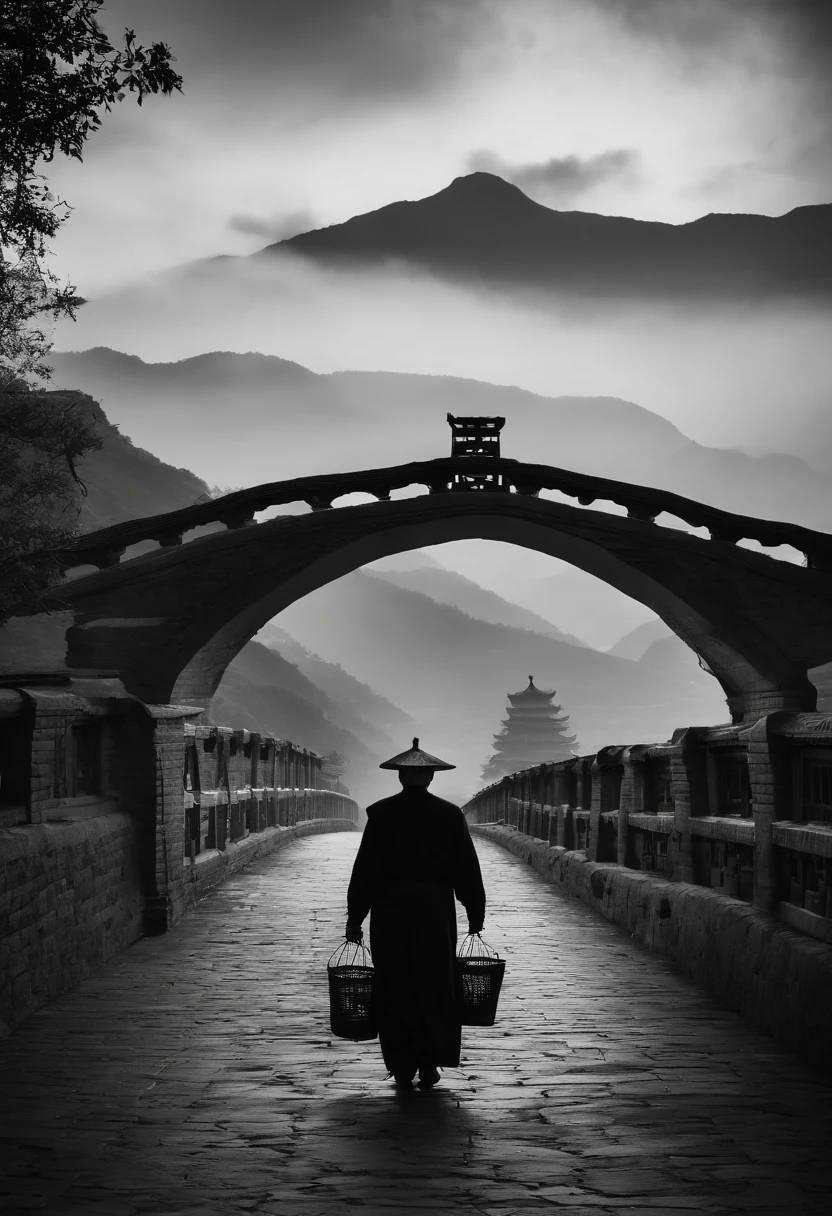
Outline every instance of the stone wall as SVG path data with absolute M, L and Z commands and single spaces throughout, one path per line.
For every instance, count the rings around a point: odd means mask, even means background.
M 536 839 L 507 825 L 471 825 L 472 834 L 485 836 L 526 860 L 552 885 L 583 902 L 620 927 L 648 949 L 672 960 L 679 969 L 702 985 L 716 997 L 826 1072 L 832 1073 L 832 946 L 795 931 L 768 913 L 714 890 L 661 878 L 615 864 L 595 862 L 580 853 Z
M 0 1034 L 9 1029 L 45 1003 L 80 982 L 104 962 L 142 935 L 145 898 L 140 867 L 139 840 L 133 817 L 113 807 L 96 807 L 72 820 L 9 827 L 0 832 L 0 923 L 4 928 L 0 938 Z
M 254 861 L 280 849 L 295 840 L 305 836 L 334 831 L 360 831 L 355 822 L 349 819 L 312 819 L 299 822 L 289 827 L 271 827 L 246 837 L 238 842 L 229 842 L 223 851 L 213 850 L 197 855 L 192 864 L 186 867 L 184 887 L 184 903 L 186 909 L 194 905 L 198 899 L 229 876 Z
M 197 707 L 145 704 L 127 695 L 116 679 L 60 673 L 0 689 L 0 1034 L 76 983 L 144 933 L 171 929 L 203 892 L 246 864 L 306 833 L 358 827 L 359 808 L 346 794 L 326 787 L 320 757 L 288 741 L 224 728 L 203 728 L 192 724 L 201 712 Z

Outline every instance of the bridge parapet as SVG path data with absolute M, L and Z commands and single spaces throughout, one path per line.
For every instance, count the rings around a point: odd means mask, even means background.
M 75 678 L 64 672 L 0 689 L 0 870 L 6 878 L 0 892 L 0 1028 L 13 1025 L 142 935 L 172 926 L 201 893 L 242 866 L 299 836 L 321 831 L 358 829 L 360 811 L 355 801 L 323 776 L 321 756 L 292 742 L 249 731 L 200 725 L 198 707 L 143 704 L 112 679 Z
M 791 927 L 832 945 L 832 719 L 823 714 L 780 712 L 751 724 L 678 730 L 668 743 L 607 748 L 594 755 L 545 764 L 507 776 L 477 793 L 463 808 L 470 825 L 501 824 L 558 849 L 580 853 L 588 860 L 659 875 L 674 883 L 690 883 L 765 911 Z
M 172 512 L 146 517 L 85 534 L 59 552 L 66 570 L 91 565 L 101 569 L 120 564 L 129 548 L 151 540 L 164 549 L 187 543 L 189 532 L 218 524 L 229 530 L 257 526 L 256 515 L 273 507 L 305 504 L 314 512 L 332 509 L 338 499 L 362 493 L 387 503 L 394 492 L 421 485 L 427 494 L 500 492 L 535 497 L 548 490 L 574 499 L 585 508 L 599 501 L 624 508 L 629 519 L 653 524 L 663 514 L 695 529 L 706 529 L 710 540 L 733 545 L 745 538 L 768 549 L 786 545 L 803 554 L 808 568 L 832 572 L 832 539 L 826 534 L 787 522 L 768 521 L 728 512 L 673 493 L 550 466 L 524 463 L 508 458 L 452 457 L 379 469 L 302 478 L 256 486 Z M 476 486 L 477 477 L 491 478 L 485 491 Z

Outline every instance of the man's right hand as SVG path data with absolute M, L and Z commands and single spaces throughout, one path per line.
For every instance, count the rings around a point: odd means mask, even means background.
M 361 944 L 363 940 L 363 931 L 361 926 L 351 926 L 348 922 L 345 931 L 345 937 L 348 943 Z
M 483 926 L 482 924 L 477 925 L 479 926 L 474 925 L 469 922 L 468 931 L 469 935 L 477 935 L 481 933 Z

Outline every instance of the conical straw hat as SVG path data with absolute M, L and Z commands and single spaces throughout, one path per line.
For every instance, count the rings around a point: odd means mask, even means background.
M 437 770 L 450 770 L 456 767 L 424 751 L 419 748 L 419 739 L 414 736 L 412 748 L 395 756 L 378 766 L 382 769 L 389 769 L 398 770 L 404 768 L 419 768 Z

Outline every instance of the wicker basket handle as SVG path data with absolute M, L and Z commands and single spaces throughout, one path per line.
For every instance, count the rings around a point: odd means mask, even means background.
M 498 952 L 481 938 L 481 933 L 468 933 L 458 949 L 457 957 L 462 958 L 483 957 L 495 960 L 499 958 Z
M 327 964 L 328 968 L 344 966 L 369 966 L 373 963 L 370 949 L 362 943 L 356 943 L 344 941 L 332 954 Z

